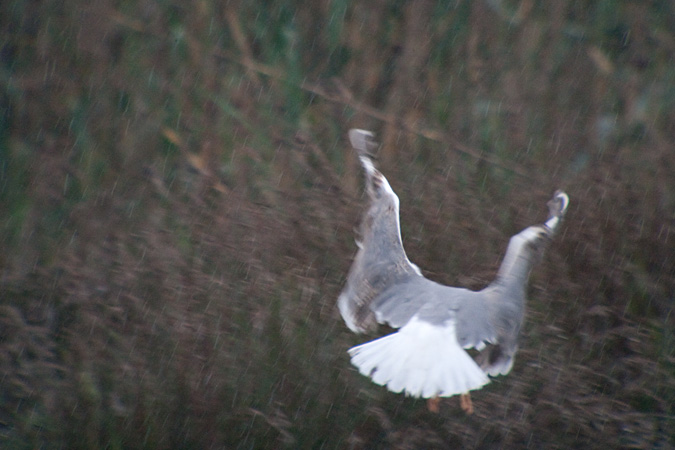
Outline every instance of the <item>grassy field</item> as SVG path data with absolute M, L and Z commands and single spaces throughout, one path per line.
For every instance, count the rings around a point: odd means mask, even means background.
M 8 0 L 0 4 L 0 410 L 0 447 L 21 449 L 398 448 L 671 448 L 675 443 L 675 10 L 669 1 L 560 1 L 549 7 L 534 1 L 212 1 Z M 527 315 L 513 372 L 473 394 L 475 415 L 464 416 L 455 397 L 443 402 L 439 415 L 427 411 L 425 402 L 389 393 L 352 369 L 346 349 L 369 338 L 350 334 L 334 306 L 356 248 L 353 237 L 364 203 L 361 172 L 345 138 L 349 127 L 373 129 L 381 142 L 378 162 L 400 197 L 403 239 L 411 259 L 435 281 L 477 289 L 492 281 L 510 235 L 547 217 L 545 203 L 558 187 L 567 190 L 572 202 L 562 230 L 531 277 Z

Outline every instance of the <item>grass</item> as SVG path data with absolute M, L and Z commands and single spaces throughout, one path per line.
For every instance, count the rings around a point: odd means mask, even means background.
M 504 10 L 476 1 L 432 5 L 422 37 L 408 30 L 414 19 L 404 5 L 286 2 L 245 4 L 235 12 L 207 3 L 144 2 L 105 6 L 12 1 L 0 7 L 2 104 L 0 131 L 0 443 L 9 448 L 423 448 L 510 446 L 599 447 L 675 445 L 668 431 L 673 426 L 672 301 L 675 269 L 670 250 L 674 224 L 672 67 L 668 45 L 673 9 L 665 3 L 606 5 L 564 4 L 560 9 Z M 528 318 L 514 372 L 473 395 L 478 414 L 464 417 L 451 398 L 437 417 L 426 411 L 424 402 L 391 394 L 351 370 L 345 350 L 366 338 L 351 335 L 342 324 L 334 304 L 355 249 L 352 238 L 359 212 L 361 179 L 344 138 L 349 127 L 373 128 L 383 144 L 381 166 L 401 198 L 403 237 L 410 256 L 435 280 L 479 289 L 491 280 L 509 235 L 545 217 L 545 202 L 556 188 L 565 187 L 573 200 L 568 221 L 532 278 Z M 402 54 L 422 40 L 423 63 L 412 72 Z

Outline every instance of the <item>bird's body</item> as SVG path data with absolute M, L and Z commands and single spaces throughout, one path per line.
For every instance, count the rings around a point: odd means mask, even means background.
M 506 254 L 496 278 L 488 287 L 479 291 L 441 285 L 424 277 L 418 267 L 408 260 L 401 240 L 399 218 L 399 200 L 386 179 L 374 166 L 368 154 L 373 145 L 371 133 L 363 130 L 350 130 L 350 139 L 359 156 L 366 173 L 366 190 L 371 202 L 363 220 L 359 248 L 337 305 L 348 327 L 358 333 L 374 329 L 378 323 L 400 328 L 397 332 L 349 349 L 351 360 L 361 373 L 394 392 L 403 392 L 414 397 L 431 398 L 461 394 L 480 388 L 489 382 L 488 376 L 504 375 L 511 370 L 517 346 L 517 338 L 524 316 L 526 282 L 531 269 L 562 218 L 568 205 L 568 196 L 559 190 L 549 204 L 550 216 L 546 223 L 527 228 L 511 238 Z M 474 348 L 480 352 L 475 361 L 464 349 Z

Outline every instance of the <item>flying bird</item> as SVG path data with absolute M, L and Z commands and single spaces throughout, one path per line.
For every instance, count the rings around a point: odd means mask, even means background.
M 350 142 L 357 152 L 366 177 L 365 187 L 370 203 L 362 221 L 358 250 L 348 274 L 346 283 L 338 299 L 338 308 L 348 328 L 357 333 L 375 330 L 378 324 L 385 324 L 399 331 L 348 349 L 352 364 L 364 375 L 393 392 L 428 399 L 429 410 L 438 411 L 438 398 L 460 394 L 462 408 L 470 414 L 473 409 L 468 392 L 482 388 L 492 377 L 510 373 L 518 347 L 517 338 L 523 321 L 527 282 L 530 272 L 561 222 L 569 204 L 568 195 L 558 190 L 548 203 L 549 217 L 543 224 L 528 227 L 511 238 L 502 263 L 494 281 L 480 291 L 442 285 L 424 277 L 419 268 L 408 259 L 402 243 L 399 218 L 399 199 L 382 173 L 376 169 L 370 154 L 377 146 L 372 132 L 352 128 L 349 132 Z M 474 359 L 465 351 L 471 347 L 479 352 Z

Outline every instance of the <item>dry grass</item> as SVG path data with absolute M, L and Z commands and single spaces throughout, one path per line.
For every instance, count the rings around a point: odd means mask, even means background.
M 672 310 L 675 288 L 675 153 L 674 11 L 668 2 L 559 2 L 549 9 L 531 2 L 414 2 L 410 3 L 278 2 L 264 6 L 258 2 L 31 2 L 11 0 L 0 6 L 1 50 L 0 201 L 0 442 L 6 448 L 666 448 L 675 445 L 675 321 Z M 388 393 L 351 370 L 345 350 L 359 340 L 344 328 L 334 304 L 355 249 L 352 238 L 360 209 L 360 174 L 343 136 L 350 126 L 375 129 L 383 142 L 379 161 L 401 198 L 403 235 L 410 256 L 435 280 L 479 289 L 493 277 L 509 235 L 543 217 L 545 201 L 556 188 L 565 188 L 573 201 L 563 230 L 532 277 L 527 322 L 513 373 L 474 394 L 475 416 L 463 416 L 454 398 L 443 403 L 440 415 L 429 414 L 423 402 Z

